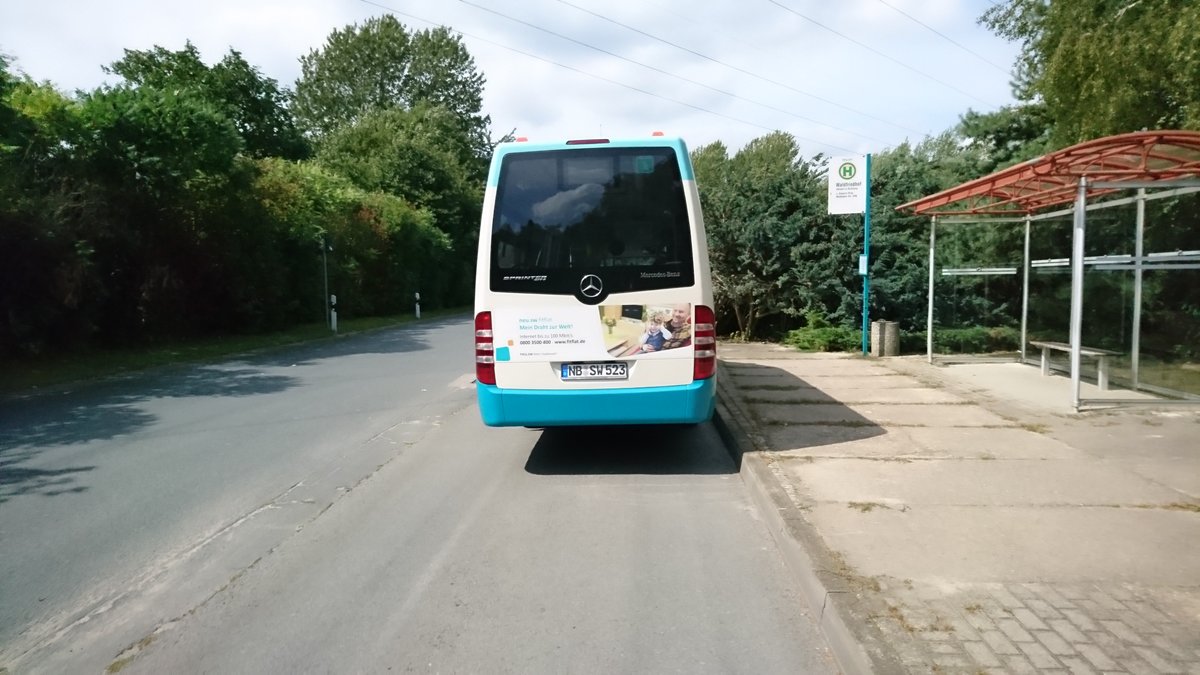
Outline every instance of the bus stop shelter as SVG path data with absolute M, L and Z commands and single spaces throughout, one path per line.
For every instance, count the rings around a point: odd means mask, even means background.
M 1061 261 L 1071 267 L 1069 347 L 1071 405 L 1077 412 L 1086 401 L 1080 399 L 1080 366 L 1083 353 L 1082 334 L 1084 271 L 1086 263 L 1121 267 L 1134 271 L 1134 300 L 1131 359 L 1136 388 L 1141 312 L 1142 272 L 1151 269 L 1200 269 L 1200 251 L 1179 251 L 1147 254 L 1142 250 L 1146 200 L 1200 192 L 1200 131 L 1142 131 L 1103 138 L 1075 145 L 901 205 L 896 209 L 931 217 L 927 333 L 927 356 L 932 363 L 936 235 L 939 219 L 945 222 L 1025 223 L 1021 343 L 1022 361 L 1026 356 L 1029 294 L 1031 222 L 1046 218 L 1072 216 L 1071 258 Z M 1133 255 L 1101 256 L 1104 260 L 1084 259 L 1088 210 L 1133 202 L 1138 207 Z M 1119 198 L 1119 193 L 1134 191 L 1133 197 Z

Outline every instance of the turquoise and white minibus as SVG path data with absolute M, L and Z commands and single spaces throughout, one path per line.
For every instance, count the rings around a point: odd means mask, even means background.
M 703 422 L 712 416 L 715 398 L 716 347 L 712 289 L 704 226 L 690 158 L 683 140 L 659 135 L 629 140 L 584 139 L 553 143 L 501 143 L 494 152 L 483 202 L 475 295 L 476 386 L 482 419 L 489 426 L 554 426 L 624 424 L 685 424 Z

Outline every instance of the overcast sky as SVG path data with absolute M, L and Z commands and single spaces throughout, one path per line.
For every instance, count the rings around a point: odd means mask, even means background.
M 4 0 L 0 10 L 0 51 L 15 60 L 15 67 L 37 80 L 48 80 L 63 90 L 91 89 L 111 79 L 100 68 L 122 57 L 123 49 L 181 48 L 189 38 L 211 64 L 233 47 L 265 75 L 292 89 L 300 73 L 299 57 L 322 46 L 330 31 L 390 12 L 412 30 L 440 24 L 460 32 L 486 81 L 484 112 L 491 115 L 495 137 L 512 130 L 533 140 L 644 135 L 655 130 L 681 136 L 693 147 L 719 140 L 734 150 L 776 128 L 795 135 L 804 155 L 876 152 L 950 129 L 967 110 L 990 111 L 1012 102 L 1009 80 L 1016 48 L 976 23 L 993 0 L 384 0 L 216 0 L 184 3 L 165 0 Z

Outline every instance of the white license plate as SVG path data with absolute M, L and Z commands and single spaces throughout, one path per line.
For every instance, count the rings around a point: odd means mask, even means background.
M 581 363 L 563 363 L 561 367 L 561 379 L 565 381 L 572 380 L 622 380 L 628 378 L 628 361 L 611 361 L 609 362 Z

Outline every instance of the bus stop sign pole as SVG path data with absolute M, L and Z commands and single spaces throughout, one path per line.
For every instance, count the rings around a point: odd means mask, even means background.
M 870 254 L 871 218 L 871 155 L 866 153 L 865 160 L 864 235 L 864 244 L 859 266 L 859 272 L 862 277 L 863 290 L 862 303 L 862 353 L 865 357 L 868 353 L 870 278 L 869 274 Z
M 871 154 L 831 158 L 830 169 L 827 175 L 828 191 L 828 214 L 833 215 L 849 215 L 864 214 L 864 238 L 863 251 L 858 260 L 858 274 L 862 277 L 863 285 L 862 326 L 862 349 L 864 356 L 868 352 L 870 222 Z

